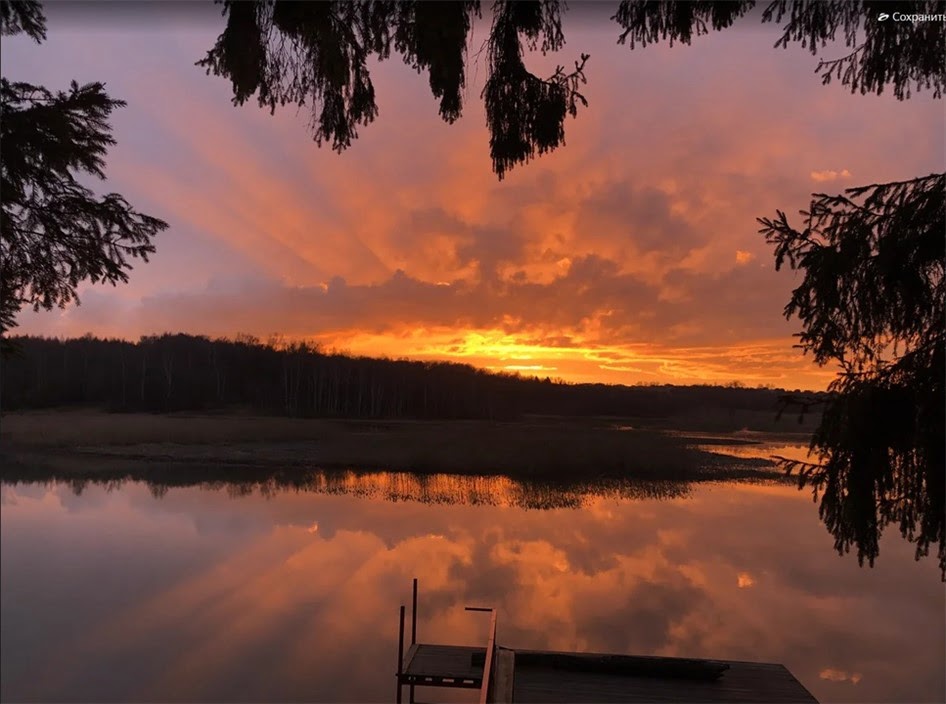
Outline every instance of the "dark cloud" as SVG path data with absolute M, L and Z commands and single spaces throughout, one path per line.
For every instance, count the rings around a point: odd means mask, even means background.
M 577 205 L 576 234 L 579 239 L 601 237 L 626 244 L 630 251 L 644 253 L 658 251 L 668 258 L 678 258 L 705 240 L 708 235 L 694 228 L 683 218 L 672 213 L 673 201 L 668 194 L 650 186 L 636 186 L 628 181 L 609 183 L 597 189 Z
M 668 570 L 660 570 L 655 580 L 643 579 L 628 587 L 627 591 L 616 597 L 610 605 L 607 614 L 595 609 L 579 631 L 580 636 L 594 640 L 605 652 L 626 653 L 636 652 L 654 653 L 667 646 L 673 639 L 671 629 L 685 620 L 688 615 L 706 607 L 707 599 L 705 593 L 679 572 Z M 584 611 L 583 605 L 578 604 L 579 611 Z

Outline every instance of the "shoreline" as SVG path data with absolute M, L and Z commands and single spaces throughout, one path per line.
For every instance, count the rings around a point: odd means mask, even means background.
M 691 481 L 775 478 L 784 475 L 772 461 L 759 458 L 738 458 L 700 448 L 696 445 L 752 445 L 757 441 L 736 437 L 694 437 L 658 430 L 620 430 L 614 422 L 562 419 L 519 422 L 339 420 L 207 415 L 158 416 L 69 410 L 10 414 L 3 418 L 0 480 L 30 475 L 71 476 L 172 473 L 268 472 L 303 471 L 405 472 L 417 475 L 503 476 L 516 480 L 576 483 L 606 479 Z

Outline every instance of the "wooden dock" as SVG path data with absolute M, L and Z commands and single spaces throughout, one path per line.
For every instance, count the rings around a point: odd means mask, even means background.
M 496 613 L 492 608 L 466 608 L 491 613 L 489 637 L 485 646 L 418 644 L 416 633 L 417 583 L 414 579 L 410 647 L 404 652 L 405 606 L 400 606 L 400 632 L 397 673 L 397 703 L 402 704 L 402 687 L 409 686 L 409 701 L 414 702 L 415 686 L 479 689 L 479 704 L 539 703 L 682 702 L 781 703 L 818 704 L 816 699 L 783 665 L 751 662 L 514 649 L 498 646 L 496 639 Z
M 783 665 L 729 661 L 707 661 L 727 667 L 716 678 L 682 677 L 667 674 L 647 675 L 648 660 L 663 660 L 658 671 L 669 672 L 677 660 L 686 663 L 693 661 L 677 658 L 641 658 L 641 667 L 633 675 L 582 668 L 577 670 L 540 664 L 543 656 L 551 656 L 549 662 L 554 664 L 554 657 L 563 654 L 516 650 L 512 702 L 574 703 L 603 702 L 675 702 L 786 703 L 791 702 L 818 704 L 816 700 Z M 580 654 L 593 660 L 611 657 L 597 654 Z M 520 664 L 519 655 L 530 655 L 522 660 L 531 664 Z
M 409 686 L 409 701 L 413 704 L 416 686 L 467 688 L 480 689 L 480 704 L 487 704 L 493 690 L 494 666 L 496 659 L 496 613 L 492 608 L 466 607 L 468 611 L 486 612 L 491 614 L 488 643 L 483 647 L 425 644 L 417 643 L 417 578 L 412 581 L 411 643 L 406 655 L 404 651 L 405 607 L 400 608 L 396 703 L 401 704 L 404 685 Z
M 447 645 L 413 644 L 408 651 L 401 675 L 401 682 L 408 685 L 443 686 L 480 689 L 484 678 L 485 648 Z

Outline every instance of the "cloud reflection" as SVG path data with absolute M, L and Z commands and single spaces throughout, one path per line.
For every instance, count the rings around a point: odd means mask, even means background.
M 884 546 L 882 564 L 870 571 L 837 556 L 807 496 L 780 485 L 708 485 L 679 498 L 588 497 L 579 507 L 530 510 L 500 502 L 471 505 L 405 502 L 379 496 L 284 491 L 236 496 L 208 489 L 172 488 L 158 501 L 139 483 L 108 493 L 92 484 L 66 513 L 62 500 L 73 493 L 59 484 L 42 493 L 4 485 L 3 536 L 3 699 L 58 698 L 65 692 L 88 699 L 381 701 L 389 696 L 398 603 L 409 603 L 410 577 L 419 576 L 421 586 L 420 635 L 434 642 L 476 642 L 486 626 L 461 609 L 471 603 L 498 607 L 501 641 L 509 646 L 782 661 L 823 701 L 908 699 L 928 702 L 942 697 L 943 597 L 933 565 L 913 562 L 909 545 L 896 540 Z M 103 531 L 122 556 L 120 578 L 102 579 Z M 125 592 L 150 574 L 161 575 L 154 588 Z M 227 532 L 236 517 L 252 531 Z M 197 522 L 220 529 L 195 533 Z

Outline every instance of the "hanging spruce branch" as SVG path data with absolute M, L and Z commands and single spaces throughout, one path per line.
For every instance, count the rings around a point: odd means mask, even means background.
M 670 1 L 652 0 L 623 0 L 612 19 L 625 30 L 618 36 L 618 43 L 627 45 L 632 49 L 666 41 L 671 47 L 675 43 L 690 44 L 694 36 L 699 36 L 731 26 L 736 19 L 744 15 L 755 5 L 754 1 L 715 2 L 702 0 L 691 2 L 675 0 Z
M 860 2 L 827 2 L 778 0 L 769 4 L 763 12 L 763 22 L 784 23 L 782 36 L 775 42 L 776 47 L 787 48 L 790 43 L 799 43 L 815 55 L 830 43 L 841 40 L 851 51 L 837 58 L 822 59 L 816 68 L 825 85 L 836 79 L 855 93 L 880 95 L 889 85 L 898 100 L 908 99 L 915 92 L 932 91 L 933 97 L 940 98 L 946 85 L 946 36 L 941 18 L 946 14 L 946 2 L 935 0 L 890 3 Z M 910 22 L 878 19 L 881 12 L 926 17 L 939 16 L 939 20 Z
M 916 542 L 918 558 L 937 545 L 940 564 L 946 580 L 946 455 L 944 404 L 946 400 L 946 282 L 943 277 L 946 258 L 946 173 L 921 178 L 849 189 L 842 195 L 816 194 L 809 210 L 803 212 L 804 229 L 792 228 L 785 213 L 759 220 L 767 241 L 775 247 L 776 268 L 785 265 L 805 273 L 785 309 L 786 318 L 797 317 L 803 326 L 798 345 L 822 364 L 837 363 L 842 371 L 830 387 L 821 422 L 811 442 L 816 463 L 783 462 L 786 471 L 797 473 L 801 486 L 810 486 L 821 499 L 820 513 L 842 553 L 856 547 L 859 560 L 873 563 L 879 552 L 879 538 L 885 526 L 895 524 L 906 539 Z
M 428 71 L 432 94 L 440 100 L 440 115 L 450 123 L 462 113 L 462 92 L 465 85 L 466 40 L 474 16 L 479 15 L 479 2 L 426 3 L 328 2 L 310 3 L 265 0 L 254 2 L 224 2 L 223 14 L 227 15 L 227 26 L 205 58 L 197 63 L 209 72 L 231 79 L 235 104 L 242 105 L 255 94 L 259 105 L 272 111 L 287 104 L 309 107 L 311 132 L 317 144 L 329 143 L 336 152 L 347 149 L 358 134 L 358 127 L 370 124 L 379 114 L 368 64 L 371 57 L 387 59 L 393 50 L 418 72 Z
M 501 180 L 509 169 L 564 144 L 564 123 L 566 115 L 576 116 L 579 103 L 587 107 L 587 101 L 578 89 L 585 82 L 584 67 L 590 56 L 584 53 L 569 74 L 559 65 L 551 78 L 545 81 L 528 71 L 524 63 L 520 35 L 524 35 L 530 48 L 540 47 L 543 54 L 560 49 L 564 43 L 559 3 L 518 2 L 512 1 L 495 3 L 494 20 L 488 43 L 489 76 L 483 91 L 490 137 L 490 152 L 495 172 Z
M 44 87 L 0 78 L 0 173 L 3 194 L 0 236 L 0 332 L 12 328 L 16 314 L 23 305 L 48 309 L 78 300 L 77 289 L 82 281 L 117 283 L 127 281 L 132 259 L 146 259 L 154 250 L 152 236 L 168 226 L 162 221 L 135 211 L 120 194 L 111 193 L 99 198 L 78 182 L 77 176 L 84 173 L 104 179 L 104 157 L 114 142 L 108 121 L 112 112 L 126 103 L 108 97 L 100 82 L 81 86 L 74 82 L 68 91 L 51 92 Z
M 284 105 L 308 106 L 313 139 L 320 145 L 327 143 L 338 153 L 350 147 L 360 128 L 372 123 L 379 113 L 369 67 L 370 58 L 386 59 L 395 52 L 416 71 L 428 73 L 432 95 L 439 100 L 439 113 L 450 124 L 462 115 L 468 38 L 475 17 L 481 17 L 480 2 L 413 2 L 381 3 L 368 1 L 304 3 L 282 0 L 222 3 L 228 24 L 212 49 L 198 64 L 211 73 L 231 79 L 235 104 L 240 105 L 255 96 L 259 105 L 273 111 Z M 585 53 L 570 72 L 561 67 L 545 79 L 528 72 L 523 62 L 523 41 L 532 49 L 555 52 L 565 43 L 560 20 L 565 3 L 544 0 L 494 3 L 492 28 L 489 39 L 489 74 L 483 94 L 491 136 L 490 151 L 496 173 L 502 178 L 508 169 L 564 144 L 564 120 L 588 102 L 579 91 L 588 57 Z

